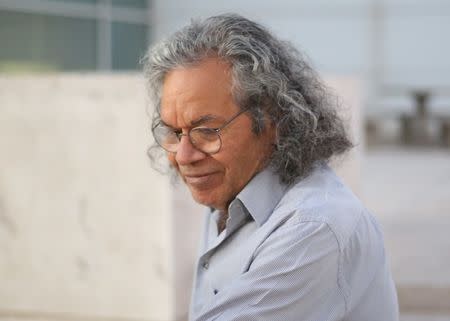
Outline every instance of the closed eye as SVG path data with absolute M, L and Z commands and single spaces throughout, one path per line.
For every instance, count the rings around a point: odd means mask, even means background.
M 218 129 L 211 128 L 205 127 L 196 127 L 191 130 L 191 132 L 190 136 L 193 141 L 197 143 L 215 142 L 216 141 L 220 138 L 218 134 Z
M 219 128 L 203 127 L 197 127 L 192 130 L 195 130 L 207 133 L 217 132 L 219 129 Z
M 219 128 L 200 127 L 199 127 L 195 127 L 197 128 L 193 128 L 192 131 L 205 136 L 212 135 L 216 136 L 218 131 L 219 131 Z

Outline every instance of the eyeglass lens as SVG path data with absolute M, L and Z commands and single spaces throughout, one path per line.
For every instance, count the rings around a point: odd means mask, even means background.
M 208 153 L 215 153 L 220 149 L 221 145 L 221 141 L 219 133 L 215 129 L 203 127 L 198 127 L 190 130 L 188 134 L 189 138 L 191 142 L 195 147 L 203 152 Z M 153 129 L 154 136 L 158 144 L 166 150 L 170 152 L 176 152 L 178 148 L 179 143 L 183 134 L 181 135 L 175 132 L 169 127 L 168 127 L 161 124 Z

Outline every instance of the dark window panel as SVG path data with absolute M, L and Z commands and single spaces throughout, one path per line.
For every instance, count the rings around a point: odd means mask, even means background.
M 96 68 L 96 22 L 93 20 L 21 13 L 4 11 L 0 11 L 0 41 L 2 45 L 0 51 L 0 65 L 22 65 L 31 69 L 68 70 L 87 70 Z
M 134 8 L 143 9 L 148 7 L 148 1 L 146 0 L 112 0 L 112 5 L 114 6 L 121 7 Z
M 90 4 L 96 4 L 97 2 L 97 0 L 51 0 L 49 1 L 60 2 L 73 3 Z
M 112 24 L 112 67 L 116 70 L 122 70 L 139 69 L 139 61 L 145 52 L 148 43 L 147 32 L 147 26 L 116 22 Z

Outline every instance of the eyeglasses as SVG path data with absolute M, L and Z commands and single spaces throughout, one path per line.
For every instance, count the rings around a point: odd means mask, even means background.
M 173 153 L 177 152 L 182 136 L 188 136 L 191 144 L 200 151 L 207 154 L 214 154 L 218 152 L 222 145 L 222 140 L 220 134 L 221 131 L 239 116 L 248 110 L 248 108 L 240 111 L 218 128 L 200 127 L 190 128 L 186 134 L 182 133 L 181 130 L 175 130 L 159 121 L 152 129 L 153 135 L 157 144 L 167 151 Z

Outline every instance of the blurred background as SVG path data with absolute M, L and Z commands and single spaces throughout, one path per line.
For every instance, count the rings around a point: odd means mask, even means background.
M 189 22 L 191 18 L 226 12 L 240 13 L 265 25 L 281 38 L 291 41 L 308 56 L 313 65 L 352 111 L 351 122 L 358 152 L 350 156 L 344 176 L 384 227 L 386 247 L 398 289 L 402 321 L 450 321 L 450 110 L 450 3 L 446 0 L 302 0 L 257 0 L 217 2 L 202 0 L 0 0 L 0 320 L 146 320 L 150 321 L 185 320 L 198 230 L 201 221 L 198 206 L 191 203 L 188 193 L 151 169 L 146 158 L 146 148 L 151 142 L 145 87 L 139 62 L 148 46 Z

